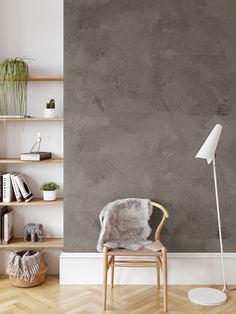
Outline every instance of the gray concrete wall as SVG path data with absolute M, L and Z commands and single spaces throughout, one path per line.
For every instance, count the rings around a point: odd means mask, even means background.
M 207 135 L 216 123 L 223 124 L 223 131 L 217 154 L 217 169 L 219 180 L 219 192 L 223 226 L 224 246 L 226 251 L 235 251 L 236 225 L 236 147 L 235 143 L 236 123 L 236 1 L 208 0 L 65 0 L 65 251 L 94 251 L 100 230 L 98 219 L 99 212 L 105 204 L 118 198 L 133 197 L 149 198 L 165 205 L 170 213 L 170 219 L 163 232 L 163 240 L 171 252 L 204 252 L 219 251 L 216 211 L 212 169 L 204 160 L 196 160 L 194 157 Z M 156 214 L 151 221 L 152 226 L 156 225 L 160 217 Z

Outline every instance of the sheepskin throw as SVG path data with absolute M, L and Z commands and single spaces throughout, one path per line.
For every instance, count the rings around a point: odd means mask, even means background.
M 29 282 L 32 282 L 35 277 L 35 276 L 39 270 L 39 266 L 41 257 L 41 253 L 39 252 L 30 251 L 26 251 L 23 256 L 21 256 L 14 252 L 10 252 L 8 259 L 7 266 L 7 273 L 13 275 L 14 277 L 22 279 Z
M 134 250 L 138 250 L 144 245 L 148 243 L 147 239 L 151 232 L 151 229 L 148 223 L 150 217 L 152 213 L 152 207 L 149 199 L 126 198 L 128 199 L 123 199 L 117 200 L 106 205 L 102 210 L 99 217 L 101 225 L 101 230 L 99 239 L 97 245 L 97 250 L 102 253 L 104 245 L 105 246 L 111 249 L 120 248 L 124 248 Z

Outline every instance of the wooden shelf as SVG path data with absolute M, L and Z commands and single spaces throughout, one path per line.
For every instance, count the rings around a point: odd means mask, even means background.
M 53 158 L 44 160 L 36 161 L 23 161 L 18 158 L 0 158 L 0 164 L 37 164 L 46 163 L 50 164 L 57 163 L 55 164 L 62 163 L 63 163 L 64 159 L 62 158 Z
M 60 75 L 56 75 L 52 76 L 53 75 L 47 75 L 39 76 L 29 75 L 28 77 L 28 81 L 64 81 L 64 77 Z M 19 81 L 21 79 L 15 79 L 15 81 Z
M 62 206 L 64 202 L 63 198 L 56 199 L 55 201 L 44 201 L 43 199 L 39 199 L 35 198 L 36 199 L 33 199 L 29 202 L 16 202 L 16 201 L 8 203 L 4 202 L 0 202 L 0 206 L 34 206 Z
M 29 75 L 27 81 L 64 81 L 64 77 L 60 75 L 52 76 L 48 75 L 44 76 L 39 76 Z M 23 79 L 21 79 L 15 78 L 14 81 L 19 81 Z
M 64 243 L 63 238 L 45 238 L 43 242 L 35 242 L 25 241 L 21 238 L 13 238 L 9 244 L 6 244 L 0 245 L 0 249 L 30 249 L 49 248 L 62 248 L 64 247 Z
M 28 79 L 28 81 L 64 81 L 64 77 L 62 76 L 29 76 Z
M 29 117 L 25 118 L 0 118 L 0 122 L 14 121 L 15 122 L 63 122 L 64 120 L 64 118 L 51 118 L 35 117 Z

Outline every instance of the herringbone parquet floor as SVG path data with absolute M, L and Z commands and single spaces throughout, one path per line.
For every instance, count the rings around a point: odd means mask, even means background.
M 46 281 L 43 285 L 33 288 L 15 288 L 10 285 L 7 277 L 0 276 L 0 313 L 8 314 L 12 313 L 19 314 L 29 314 L 33 313 L 42 314 L 55 314 L 59 313 L 72 314 L 98 314 L 102 313 L 111 314 L 154 314 L 163 313 L 162 289 L 157 290 L 155 286 L 117 286 L 112 290 L 108 288 L 108 309 L 104 313 L 102 309 L 102 286 L 60 286 L 59 281 L 57 276 L 48 276 Z M 192 287 L 188 286 L 169 286 L 169 314 L 195 314 L 199 313 L 216 314 L 236 314 L 236 291 L 232 291 L 229 296 L 227 303 L 221 306 L 215 307 L 202 307 L 191 304 L 187 298 L 187 291 Z

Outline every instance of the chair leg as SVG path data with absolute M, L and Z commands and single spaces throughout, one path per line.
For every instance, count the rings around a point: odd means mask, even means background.
M 162 264 L 163 270 L 163 289 L 164 305 L 164 312 L 167 312 L 168 307 L 167 292 L 167 250 L 164 246 L 164 248 L 162 248 L 163 260 L 163 266 Z
M 112 289 L 114 286 L 114 266 L 112 266 L 111 267 L 111 285 Z M 114 255 L 112 258 L 112 261 L 111 261 L 113 265 L 114 265 L 115 257 Z
M 160 289 L 160 267 L 158 263 L 158 257 L 156 257 L 156 269 L 157 283 L 157 288 Z
M 106 306 L 107 290 L 107 280 L 108 264 L 108 250 L 105 246 L 103 250 L 104 258 L 104 265 L 103 282 L 103 307 L 104 311 L 106 310 Z

